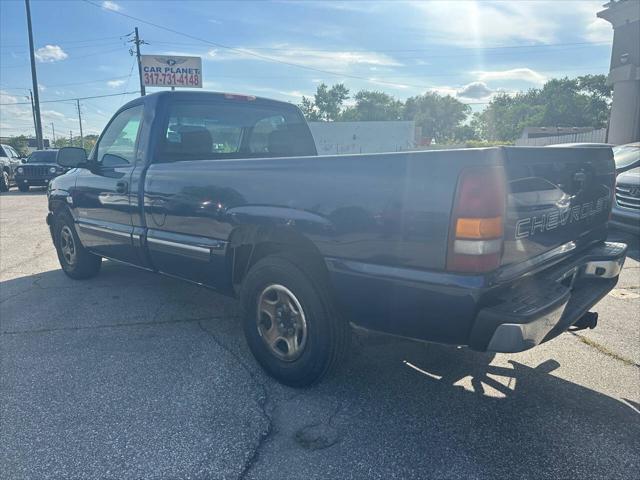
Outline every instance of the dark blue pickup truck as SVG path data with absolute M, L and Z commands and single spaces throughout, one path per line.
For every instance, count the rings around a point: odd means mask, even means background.
M 295 386 L 311 385 L 337 366 L 348 351 L 352 326 L 422 340 L 469 346 L 480 351 L 517 352 L 536 346 L 569 329 L 594 328 L 598 315 L 588 311 L 615 286 L 626 255 L 626 244 L 605 242 L 614 191 L 615 168 L 611 148 L 498 148 L 317 157 L 312 136 L 299 110 L 290 104 L 250 96 L 196 92 L 162 92 L 137 99 L 123 106 L 110 121 L 88 158 L 82 149 L 64 148 L 58 152 L 58 163 L 72 170 L 50 182 L 48 194 L 50 212 L 47 219 L 62 268 L 72 278 L 87 278 L 97 274 L 103 257 L 181 278 L 237 296 L 244 310 L 243 324 L 248 344 L 259 363 L 280 382 Z

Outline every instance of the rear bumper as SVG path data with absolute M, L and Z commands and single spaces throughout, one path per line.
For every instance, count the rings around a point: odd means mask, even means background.
M 574 259 L 564 262 L 529 279 L 524 280 L 492 297 L 485 308 L 480 309 L 474 323 L 469 342 L 471 347 L 478 350 L 510 353 L 524 351 L 551 339 L 568 329 L 573 325 L 615 286 L 626 257 L 626 244 L 608 242 L 592 248 Z

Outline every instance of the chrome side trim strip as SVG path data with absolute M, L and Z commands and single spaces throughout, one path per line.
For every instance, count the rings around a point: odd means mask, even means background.
M 116 230 L 84 223 L 78 221 L 78 226 L 83 230 L 90 230 L 94 231 L 108 234 L 121 237 L 131 238 L 131 233 L 124 232 Z
M 210 248 L 192 245 L 154 238 L 152 237 L 147 237 L 147 242 L 150 243 L 167 246 L 199 253 L 210 254 Z

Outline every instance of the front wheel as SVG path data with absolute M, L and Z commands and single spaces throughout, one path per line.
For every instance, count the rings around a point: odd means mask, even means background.
M 60 212 L 54 218 L 54 232 L 55 244 L 60 264 L 65 274 L 74 279 L 83 279 L 90 278 L 98 274 L 101 268 L 102 258 L 91 253 L 83 247 L 75 230 L 72 217 L 66 212 Z
M 29 190 L 29 185 L 27 184 L 21 183 L 17 185 L 19 186 L 18 187 L 20 192 L 28 192 Z
M 259 261 L 250 269 L 242 285 L 240 296 L 244 314 L 243 325 L 249 348 L 260 365 L 272 376 L 282 383 L 294 387 L 303 387 L 316 383 L 336 368 L 347 353 L 351 332 L 348 324 L 335 314 L 328 286 L 322 275 L 310 269 L 303 269 L 287 257 L 269 256 Z

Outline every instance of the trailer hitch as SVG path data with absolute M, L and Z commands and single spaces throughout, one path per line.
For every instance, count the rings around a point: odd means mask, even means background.
M 593 329 L 597 326 L 598 318 L 598 312 L 587 312 L 576 322 L 569 329 L 570 332 L 580 331 L 586 329 Z

